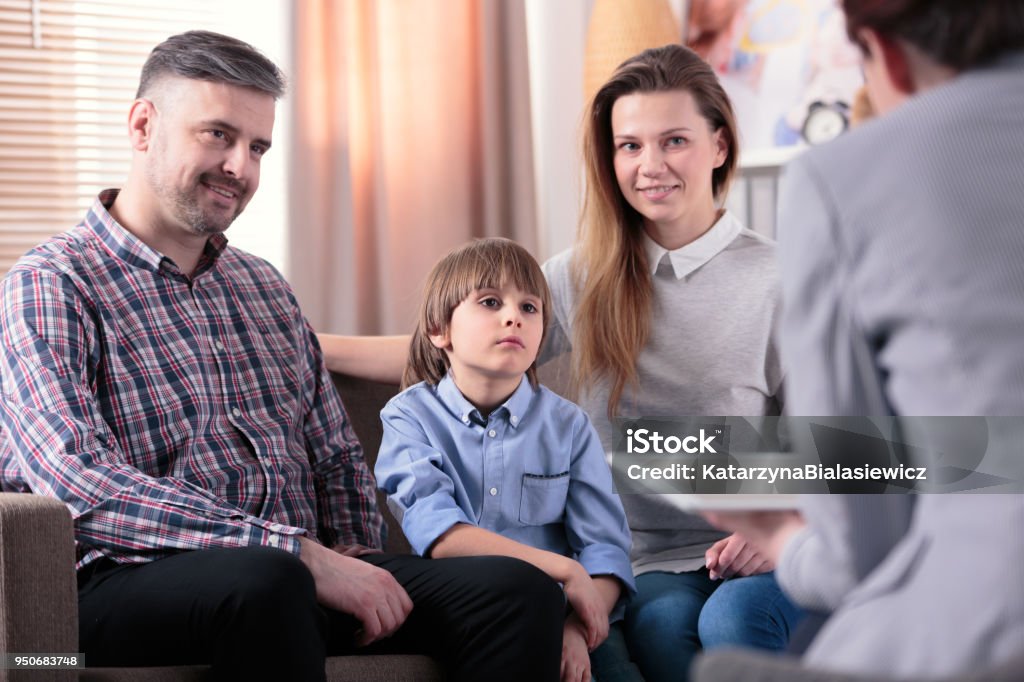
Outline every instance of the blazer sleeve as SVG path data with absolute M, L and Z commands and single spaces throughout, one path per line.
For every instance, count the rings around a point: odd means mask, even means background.
M 782 276 L 783 308 L 780 326 L 780 348 L 786 380 L 787 413 L 796 416 L 850 416 L 891 414 L 872 355 L 869 340 L 853 306 L 855 290 L 850 280 L 839 203 L 814 165 L 815 154 L 806 154 L 789 165 L 783 178 L 779 209 L 779 251 Z M 805 497 L 803 508 L 809 526 L 786 546 L 777 568 L 778 581 L 793 599 L 807 608 L 831 611 L 887 554 L 906 531 L 914 501 L 905 496 L 819 495 Z

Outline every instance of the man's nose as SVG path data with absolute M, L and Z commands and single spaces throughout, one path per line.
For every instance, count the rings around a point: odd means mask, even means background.
M 244 145 L 235 145 L 229 150 L 222 166 L 222 169 L 225 175 L 235 178 L 242 178 L 250 161 L 248 150 Z

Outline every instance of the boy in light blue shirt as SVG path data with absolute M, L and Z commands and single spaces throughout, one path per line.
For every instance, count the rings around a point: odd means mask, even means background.
M 507 239 L 484 239 L 458 249 L 437 264 L 429 278 L 404 383 L 424 379 L 391 400 L 382 412 L 384 436 L 374 473 L 414 550 L 425 556 L 507 555 L 528 561 L 562 584 L 571 609 L 563 633 L 562 680 L 590 679 L 590 653 L 608 636 L 609 620 L 620 619 L 624 598 L 636 592 L 629 559 L 630 535 L 621 503 L 613 492 L 610 472 L 598 437 L 582 409 L 536 383 L 535 362 L 547 324 L 549 293 L 542 271 L 527 251 Z

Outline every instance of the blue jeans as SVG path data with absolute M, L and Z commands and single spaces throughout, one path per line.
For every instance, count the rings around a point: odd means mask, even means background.
M 638 669 L 630 658 L 625 639 L 622 620 L 610 624 L 608 637 L 605 642 L 590 654 L 592 682 L 645 682 Z
M 636 578 L 638 593 L 627 607 L 624 625 L 627 644 L 633 659 L 648 682 L 687 681 L 690 663 L 699 650 L 727 646 L 735 646 L 777 651 L 785 648 L 791 632 L 803 613 L 785 597 L 771 573 L 722 581 L 711 581 L 705 568 L 698 571 L 679 573 L 651 572 Z

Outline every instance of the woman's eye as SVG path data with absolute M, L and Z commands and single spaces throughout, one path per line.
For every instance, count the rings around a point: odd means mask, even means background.
M 686 140 L 682 137 L 678 136 L 670 137 L 665 143 L 669 146 L 679 146 L 685 144 Z
M 619 149 L 625 151 L 636 151 L 639 149 L 639 145 L 634 142 L 624 142 L 619 145 Z

